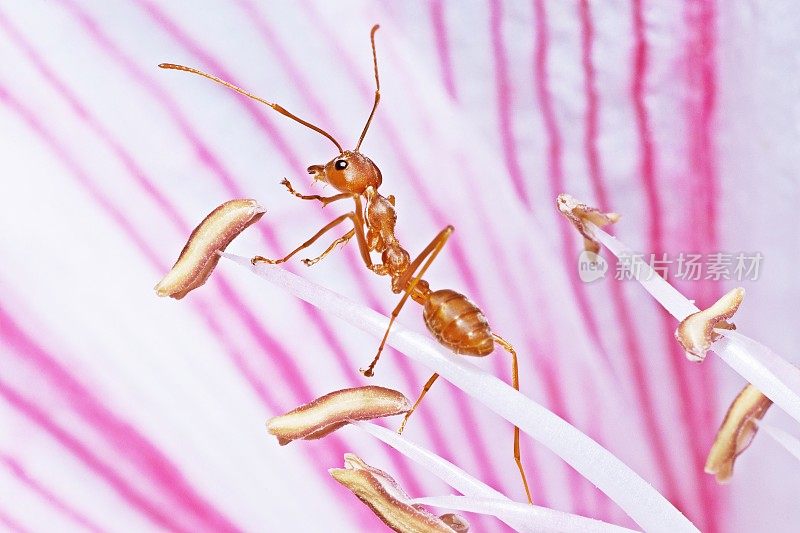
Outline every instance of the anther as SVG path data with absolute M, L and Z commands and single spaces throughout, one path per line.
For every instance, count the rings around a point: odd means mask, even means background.
M 709 308 L 692 314 L 681 321 L 675 332 L 675 336 L 684 349 L 689 360 L 695 362 L 702 362 L 711 346 L 720 336 L 714 329 L 735 329 L 735 325 L 728 321 L 738 309 L 743 299 L 745 292 L 743 288 L 736 288 L 727 293 Z
M 600 249 L 600 244 L 594 237 L 586 227 L 586 221 L 600 227 L 615 223 L 619 220 L 620 215 L 612 212 L 604 213 L 598 209 L 579 202 L 574 198 L 567 194 L 560 194 L 557 199 L 557 205 L 561 213 L 571 222 L 584 238 L 584 246 L 585 250 L 597 254 Z
M 461 517 L 452 518 L 448 516 L 448 523 L 429 512 L 419 505 L 411 505 L 409 496 L 389 474 L 367 464 L 354 454 L 348 453 L 345 457 L 345 468 L 337 468 L 328 470 L 332 477 L 348 489 L 365 504 L 388 526 L 395 531 L 410 532 L 454 533 L 454 531 L 468 531 L 468 523 Z M 450 526 L 449 523 L 457 524 L 459 529 Z
M 213 271 L 219 260 L 218 252 L 224 251 L 229 243 L 243 231 L 262 217 L 265 211 L 254 199 L 238 199 L 223 203 L 208 215 L 192 232 L 178 259 L 171 269 L 155 287 L 156 292 L 160 297 L 169 296 L 176 299 L 181 299 L 190 291 L 204 284 Z
M 751 384 L 748 384 L 737 396 L 729 408 L 719 429 L 716 436 L 705 465 L 705 472 L 716 476 L 717 482 L 721 484 L 729 482 L 733 474 L 734 461 L 751 443 L 758 429 L 758 422 L 764 415 L 773 402 Z
M 308 440 L 319 439 L 353 421 L 366 420 L 406 413 L 410 408 L 410 402 L 401 392 L 392 389 L 376 386 L 365 386 L 336 391 L 325 395 L 307 404 L 301 406 L 285 414 L 270 419 L 267 423 L 268 432 L 277 437 L 280 444 L 284 445 L 292 441 L 301 439 Z

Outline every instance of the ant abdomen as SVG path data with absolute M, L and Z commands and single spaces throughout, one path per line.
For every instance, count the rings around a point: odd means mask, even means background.
M 460 354 L 476 356 L 486 356 L 494 351 L 494 338 L 486 318 L 478 307 L 465 296 L 455 291 L 448 289 L 442 289 L 429 294 L 424 304 L 423 316 L 427 327 L 439 342 L 454 352 Z

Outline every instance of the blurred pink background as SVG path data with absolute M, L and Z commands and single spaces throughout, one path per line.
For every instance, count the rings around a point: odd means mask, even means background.
M 358 431 L 346 428 L 327 440 L 280 446 L 265 433 L 264 420 L 331 390 L 363 383 L 357 370 L 371 359 L 378 341 L 330 318 L 224 262 L 207 285 L 180 302 L 156 298 L 152 288 L 176 258 L 190 230 L 217 204 L 234 197 L 256 197 L 269 212 L 230 247 L 232 253 L 276 256 L 301 242 L 339 212 L 294 200 L 278 184 L 286 176 L 301 191 L 316 191 L 304 169 L 333 157 L 328 141 L 254 102 L 197 77 L 156 69 L 164 61 L 193 65 L 235 82 L 327 129 L 347 147 L 353 147 L 371 105 L 373 85 L 368 30 L 376 21 L 382 103 L 362 149 L 383 171 L 382 193 L 397 196 L 398 236 L 413 254 L 449 222 L 458 229 L 427 277 L 434 287 L 460 290 L 480 304 L 496 331 L 518 346 L 523 391 L 602 443 L 670 499 L 703 531 L 796 531 L 799 517 L 800 464 L 763 434 L 739 460 L 731 485 L 719 486 L 701 470 L 715 431 L 743 380 L 712 356 L 701 366 L 688 363 L 671 336 L 676 323 L 633 282 L 607 278 L 587 285 L 577 277 L 578 237 L 554 209 L 560 191 L 624 215 L 614 232 L 633 248 L 648 253 L 761 252 L 764 258 L 757 281 L 705 280 L 677 284 L 702 307 L 739 283 L 749 291 L 736 322 L 740 330 L 795 360 L 800 333 L 790 312 L 800 297 L 796 280 L 800 151 L 800 5 L 793 1 L 663 2 L 629 0 L 440 2 L 57 1 L 4 3 L 0 8 L 0 196 L 0 527 L 13 531 L 354 531 L 380 526 L 370 512 L 326 474 L 348 450 L 393 473 L 413 496 L 448 494 L 448 487 Z M 438 383 L 404 433 L 518 501 L 524 497 L 511 454 L 511 427 L 446 383 Z M 523 456 L 538 504 L 633 526 L 614 504 L 548 451 L 523 438 Z M 352 245 L 309 270 L 297 262 L 289 268 L 385 313 L 397 303 L 386 282 L 364 270 Z M 389 350 L 371 382 L 398 388 L 413 399 L 428 373 Z M 475 363 L 509 379 L 508 360 L 500 353 Z M 423 331 L 419 306 L 407 306 L 399 321 Z M 475 531 L 502 530 L 498 521 L 472 516 Z M 771 423 L 798 432 L 777 407 L 766 416 Z

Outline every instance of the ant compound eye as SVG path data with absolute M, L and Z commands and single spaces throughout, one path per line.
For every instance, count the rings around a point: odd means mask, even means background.
M 340 159 L 335 162 L 335 169 L 339 170 L 343 170 L 347 168 L 348 164 L 349 163 L 345 160 Z

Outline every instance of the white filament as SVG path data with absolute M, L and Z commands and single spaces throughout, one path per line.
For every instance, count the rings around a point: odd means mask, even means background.
M 411 501 L 410 503 L 451 510 L 486 514 L 509 520 L 513 519 L 523 521 L 533 527 L 529 530 L 539 533 L 632 533 L 634 530 L 578 515 L 557 511 L 549 508 L 511 501 L 485 498 L 476 498 L 450 495 L 446 496 L 418 498 Z
M 557 454 L 613 500 L 636 522 L 647 531 L 677 532 L 698 530 L 685 516 L 648 483 L 615 456 L 579 430 L 539 404 L 523 395 L 504 382 L 440 347 L 431 339 L 395 324 L 388 338 L 389 344 L 413 360 L 425 365 L 473 397 Z M 252 265 L 249 258 L 223 252 L 222 256 L 250 270 L 257 275 L 287 290 L 294 295 L 347 322 L 375 336 L 382 336 L 390 320 L 375 311 L 278 267 L 262 264 Z
M 783 430 L 762 422 L 759 425 L 759 429 L 770 436 L 790 453 L 798 459 L 800 459 L 800 440 L 796 437 L 788 433 Z

